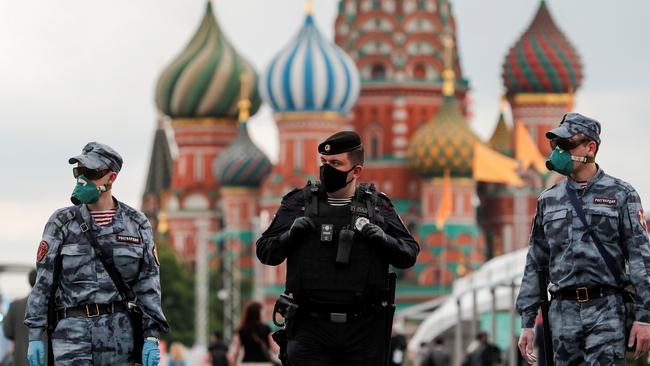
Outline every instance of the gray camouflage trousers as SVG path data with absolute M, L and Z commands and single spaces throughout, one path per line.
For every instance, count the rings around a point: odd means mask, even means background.
M 60 320 L 52 336 L 53 352 L 55 360 L 55 365 L 77 366 L 96 365 L 108 365 L 115 366 L 133 364 L 128 361 L 133 345 L 133 334 L 129 316 L 124 312 L 119 312 L 112 314 L 107 314 L 92 318 L 78 317 L 71 317 Z
M 552 300 L 549 310 L 555 365 L 559 366 L 570 365 L 625 365 L 625 311 L 622 297 L 618 295 L 610 295 L 580 303 L 575 300 Z

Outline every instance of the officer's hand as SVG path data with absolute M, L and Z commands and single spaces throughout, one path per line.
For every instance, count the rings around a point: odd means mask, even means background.
M 628 347 L 633 347 L 636 341 L 636 349 L 634 354 L 634 358 L 636 359 L 646 352 L 650 347 L 650 324 L 643 323 L 639 322 L 634 322 L 630 334 Z
M 535 332 L 534 328 L 522 328 L 521 333 L 518 344 L 519 349 L 522 355 L 530 365 L 534 363 L 538 360 L 537 359 L 533 352 L 534 350 L 534 346 Z
M 148 339 L 144 341 L 142 353 L 142 366 L 158 366 L 160 361 L 160 351 L 158 343 L 156 341 Z
M 289 236 L 291 239 L 295 239 L 299 237 L 299 236 L 303 234 L 311 231 L 316 230 L 316 226 L 312 219 L 302 216 L 304 217 L 299 217 L 295 219 L 289 231 Z
M 361 231 L 361 235 L 367 239 L 372 242 L 376 242 L 387 243 L 387 237 L 384 231 L 380 227 L 376 225 L 371 223 L 366 223 L 363 227 Z
M 45 365 L 45 351 L 44 342 L 41 340 L 29 341 L 27 356 L 28 362 L 30 366 L 38 366 Z

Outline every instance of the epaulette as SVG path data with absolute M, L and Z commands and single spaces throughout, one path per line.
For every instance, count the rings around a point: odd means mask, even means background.
M 391 200 L 386 193 L 382 192 L 379 192 L 378 195 L 380 204 L 387 208 L 389 208 L 393 207 L 393 204 Z
M 613 177 L 606 175 L 604 176 L 609 177 L 614 181 L 614 183 L 622 188 L 627 192 L 625 193 L 630 193 L 631 191 L 635 191 L 634 187 L 630 184 L 629 183 L 618 178 Z
M 538 199 L 539 200 L 541 200 L 545 194 L 546 194 L 556 188 L 558 188 L 557 187 L 559 183 L 556 183 L 551 186 L 545 189 L 539 194 Z
M 68 209 L 70 208 L 60 209 L 59 211 L 56 215 L 53 221 L 59 228 L 61 228 L 67 224 L 69 222 L 75 217 L 75 213 L 74 210 Z
M 302 191 L 302 189 L 296 187 L 282 197 L 282 200 L 289 199 L 293 198 L 296 194 Z
M 151 225 L 150 224 L 145 214 L 137 210 L 122 202 L 118 203 L 125 209 L 125 213 L 131 218 L 142 228 L 146 228 Z

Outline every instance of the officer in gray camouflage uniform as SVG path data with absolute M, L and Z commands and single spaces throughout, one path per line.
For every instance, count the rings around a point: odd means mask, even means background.
M 568 113 L 563 118 L 559 126 L 546 134 L 554 150 L 546 165 L 568 178 L 544 191 L 538 199 L 536 213 L 533 223 L 524 275 L 516 305 L 522 317 L 522 330 L 518 348 L 529 363 L 537 361 L 533 351 L 535 318 L 540 304 L 540 293 L 537 269 L 548 267 L 552 299 L 549 312 L 555 365 L 624 365 L 625 341 L 625 319 L 622 287 L 630 283 L 634 286 L 638 299 L 636 318 L 629 339 L 630 346 L 636 343 L 636 357 L 647 350 L 650 343 L 650 248 L 645 217 L 639 196 L 630 184 L 606 174 L 594 161 L 600 144 L 600 122 L 576 113 Z M 587 230 L 592 230 L 612 259 L 619 273 L 613 275 Z M 582 204 L 589 227 L 585 228 L 571 202 L 568 189 L 576 192 L 577 198 Z
M 99 247 L 109 247 L 117 270 L 136 295 L 136 302 L 143 314 L 141 327 L 145 338 L 141 360 L 129 360 L 133 347 L 133 330 L 124 300 L 75 219 L 76 206 L 59 209 L 48 219 L 37 253 L 37 280 L 29 297 L 24 323 L 30 328 L 28 358 L 30 366 L 43 365 L 45 361 L 44 332 L 48 322 L 48 305 L 53 279 L 54 264 L 58 251 L 62 257 L 62 267 L 55 302 L 58 323 L 52 335 L 53 353 L 56 365 L 124 365 L 142 362 L 146 366 L 158 365 L 160 355 L 158 336 L 169 329 L 161 308 L 161 293 L 159 279 L 159 266 L 151 227 L 143 214 L 112 197 L 111 189 L 122 166 L 122 158 L 111 147 L 91 141 L 83 149 L 82 154 L 69 159 L 69 164 L 77 164 L 73 171 L 77 184 L 70 199 L 79 206 L 83 218 L 95 235 Z M 99 226 L 92 216 L 95 211 L 115 212 L 112 221 L 104 226 Z

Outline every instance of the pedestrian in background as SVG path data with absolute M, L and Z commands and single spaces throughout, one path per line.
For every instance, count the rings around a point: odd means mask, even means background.
M 279 350 L 277 346 L 271 337 L 271 330 L 268 325 L 264 324 L 261 320 L 262 305 L 258 302 L 252 302 L 246 305 L 241 323 L 234 337 L 233 342 L 231 358 L 231 365 L 239 365 L 244 366 L 251 365 L 272 365 L 276 363 L 274 356 L 278 354 Z M 241 363 L 238 363 L 240 355 L 242 356 Z
M 472 348 L 462 366 L 491 366 L 500 365 L 502 361 L 501 350 L 495 345 L 488 342 L 488 336 L 486 332 L 481 332 L 477 334 L 475 341 L 472 343 Z
M 167 366 L 187 366 L 184 360 L 185 354 L 185 349 L 183 345 L 179 342 L 172 342 L 170 346 L 170 359 Z
M 228 357 L 228 347 L 223 340 L 222 333 L 219 331 L 215 331 L 211 336 L 211 343 L 208 348 L 209 352 L 211 358 L 212 366 L 229 366 Z
M 13 301 L 10 306 L 3 322 L 3 330 L 5 337 L 14 342 L 13 355 L 13 366 L 27 366 L 27 355 L 29 328 L 23 324 L 26 306 L 28 297 L 24 297 Z M 36 279 L 36 270 L 34 269 L 29 272 L 28 279 L 32 288 L 34 286 Z
M 434 343 L 429 352 L 424 358 L 422 362 L 421 366 L 451 366 L 451 354 L 449 350 L 446 346 L 443 338 L 436 338 Z
M 389 354 L 389 359 L 388 366 L 400 366 L 404 364 L 407 341 L 405 336 L 399 332 L 397 328 L 399 328 L 398 324 L 394 324 L 390 341 Z

